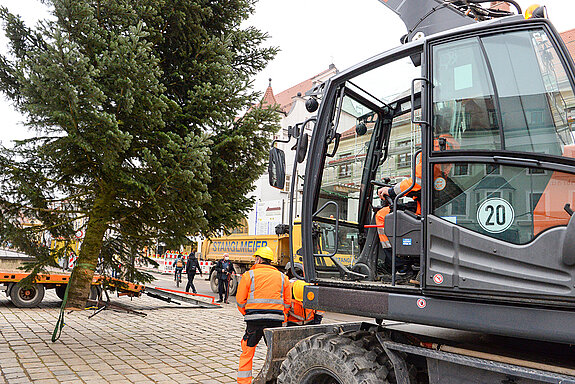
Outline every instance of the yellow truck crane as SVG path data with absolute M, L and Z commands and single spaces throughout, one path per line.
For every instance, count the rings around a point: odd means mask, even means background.
M 335 75 L 313 91 L 307 107 L 318 114 L 300 125 L 315 124 L 310 141 L 304 129 L 295 130 L 297 160 L 306 164 L 301 213 L 302 255 L 306 285 L 303 293 L 304 307 L 373 318 L 374 322 L 280 328 L 264 331 L 269 353 L 257 381 L 287 384 L 464 383 L 575 383 L 575 219 L 571 207 L 575 202 L 575 66 L 564 43 L 546 15 L 545 7 L 529 7 L 524 18 L 516 1 L 504 0 L 510 8 L 487 8 L 485 0 L 380 0 L 402 18 L 408 29 L 399 47 L 386 51 Z M 360 255 L 348 266 L 334 262 L 332 269 L 318 268 L 319 260 L 336 254 L 348 237 L 343 231 L 356 235 L 355 254 Z M 284 187 L 284 153 L 273 147 L 270 153 L 270 185 Z M 329 252 L 317 252 L 317 227 L 332 231 L 337 243 Z M 343 165 L 354 172 L 340 172 Z

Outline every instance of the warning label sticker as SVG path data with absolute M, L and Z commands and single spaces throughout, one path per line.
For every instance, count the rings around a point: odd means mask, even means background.
M 438 284 L 442 284 L 443 282 L 443 276 L 440 274 L 438 273 L 434 275 L 433 278 L 434 283 Z

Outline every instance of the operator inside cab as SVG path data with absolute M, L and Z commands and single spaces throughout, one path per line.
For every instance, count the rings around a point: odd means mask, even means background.
M 421 152 L 417 156 L 415 170 L 415 180 L 411 177 L 405 179 L 391 187 L 382 187 L 378 189 L 377 194 L 380 199 L 384 202 L 384 206 L 375 215 L 376 222 L 379 238 L 385 254 L 385 269 L 391 272 L 392 258 L 392 245 L 388 237 L 385 233 L 385 219 L 388 214 L 393 211 L 393 202 L 397 195 L 404 191 L 408 190 L 413 184 L 413 188 L 404 196 L 414 200 L 406 203 L 398 202 L 398 209 L 411 211 L 417 215 L 421 215 L 421 193 L 422 163 Z M 418 273 L 419 267 L 415 265 L 419 263 L 419 257 L 397 257 L 396 264 L 397 283 L 408 283 L 418 285 L 420 282 L 420 277 Z M 446 124 L 437 124 L 435 131 L 437 135 L 434 139 L 434 151 L 454 150 L 459 149 L 459 145 L 449 132 L 449 126 Z M 433 175 L 433 184 L 434 192 L 440 193 L 449 186 L 453 185 L 449 176 L 452 168 L 452 164 L 443 164 L 434 166 Z

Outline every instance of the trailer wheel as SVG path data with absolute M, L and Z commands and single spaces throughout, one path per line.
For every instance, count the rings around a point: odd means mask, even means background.
M 15 284 L 12 286 L 10 296 L 11 300 L 16 307 L 23 308 L 27 308 L 36 307 L 42 300 L 44 296 L 45 292 L 45 288 L 43 285 L 35 283 L 29 287 L 25 288 L 19 285 L 20 284 Z
M 281 366 L 278 384 L 383 384 L 388 383 L 389 370 L 385 365 L 380 363 L 382 356 L 374 351 L 364 348 L 365 341 L 359 340 L 354 341 L 353 338 L 335 334 L 318 334 L 300 341 L 290 350 Z
M 66 289 L 66 285 L 62 285 L 64 286 L 59 286 L 55 287 L 55 292 L 57 296 L 60 300 L 63 300 L 64 298 Z
M 211 271 L 210 278 L 210 287 L 213 293 L 218 293 L 218 283 L 217 272 L 215 269 Z

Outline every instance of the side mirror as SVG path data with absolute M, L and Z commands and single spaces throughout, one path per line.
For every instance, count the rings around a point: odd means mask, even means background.
M 302 137 L 300 137 L 298 143 L 297 147 L 296 158 L 298 163 L 302 163 L 304 160 L 306 156 L 309 141 L 307 133 L 303 133 Z
M 309 98 L 305 103 L 306 110 L 310 113 L 312 113 L 316 111 L 318 109 L 319 105 L 318 101 L 315 98 L 311 97 L 313 98 Z
M 269 161 L 268 168 L 269 182 L 270 186 L 280 189 L 284 189 L 285 185 L 285 155 L 283 151 L 273 146 L 270 151 Z
M 360 121 L 357 125 L 356 123 L 356 133 L 358 136 L 362 136 L 366 134 L 367 132 L 367 127 L 365 123 L 361 122 Z

